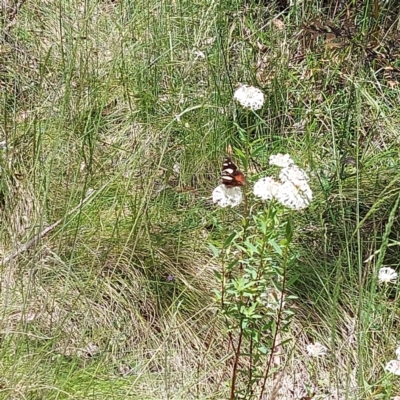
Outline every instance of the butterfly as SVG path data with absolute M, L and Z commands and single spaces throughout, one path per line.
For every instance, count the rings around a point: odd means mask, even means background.
M 224 161 L 223 164 L 221 178 L 221 183 L 227 188 L 231 188 L 239 186 L 243 186 L 245 183 L 245 179 L 244 175 L 231 160 L 228 156 Z

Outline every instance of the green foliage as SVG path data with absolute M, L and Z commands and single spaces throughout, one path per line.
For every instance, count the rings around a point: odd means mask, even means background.
M 396 1 L 301 2 L 217 1 L 55 1 L 3 1 L 0 19 L 0 275 L 0 349 L 0 398 L 55 399 L 65 398 L 210 399 L 229 398 L 233 385 L 238 395 L 252 397 L 266 376 L 265 388 L 276 398 L 335 396 L 339 399 L 391 399 L 400 392 L 398 380 L 383 370 L 398 344 L 398 285 L 380 285 L 377 279 L 379 267 L 398 268 L 399 227 L 398 106 L 398 5 Z M 307 211 L 290 216 L 274 204 L 253 206 L 249 192 L 255 180 L 273 172 L 268 165 L 269 154 L 288 153 L 310 174 L 314 199 Z M 228 145 L 234 149 L 235 159 L 246 174 L 248 203 L 244 210 L 218 210 L 209 202 Z M 244 111 L 231 100 L 238 82 L 259 86 L 267 100 L 258 114 Z M 305 354 L 305 345 L 317 341 L 330 348 L 327 357 L 313 360 Z M 276 302 L 283 291 L 288 307 L 270 309 L 262 301 L 267 289 Z M 283 355 L 278 364 L 273 356 L 274 337 L 280 333 Z M 234 360 L 238 362 L 235 384 L 231 385 Z M 281 394 L 274 393 L 275 384 L 282 385 Z M 240 334 L 244 337 L 237 351 Z

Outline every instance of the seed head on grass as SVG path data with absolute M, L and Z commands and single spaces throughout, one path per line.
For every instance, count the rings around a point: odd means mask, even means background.
M 383 284 L 390 283 L 395 283 L 398 277 L 398 276 L 397 272 L 393 269 L 389 267 L 384 267 L 379 269 L 378 278 L 379 283 Z
M 314 357 L 324 356 L 327 354 L 328 350 L 327 348 L 320 343 L 318 342 L 314 343 L 316 344 L 310 344 L 306 346 L 306 350 L 309 356 Z
M 217 203 L 221 207 L 225 207 L 229 206 L 233 207 L 237 206 L 242 202 L 243 196 L 242 191 L 240 187 L 235 187 L 229 188 L 222 184 L 215 188 L 212 195 L 213 203 Z
M 261 90 L 252 86 L 247 85 L 243 85 L 237 89 L 234 94 L 234 98 L 243 108 L 253 110 L 253 111 L 261 109 L 263 105 L 265 100 L 264 95 Z

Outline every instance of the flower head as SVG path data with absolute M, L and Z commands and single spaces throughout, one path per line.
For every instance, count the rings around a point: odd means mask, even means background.
M 400 375 L 400 360 L 392 360 L 388 362 L 385 367 L 385 370 L 395 375 Z
M 280 185 L 277 193 L 275 197 L 277 201 L 286 207 L 295 210 L 301 210 L 307 208 L 312 198 L 311 188 L 309 193 L 305 194 L 299 191 L 297 187 L 291 182 L 287 181 Z
M 389 267 L 384 267 L 379 269 L 378 278 L 379 283 L 395 283 L 395 280 L 396 282 L 398 276 L 397 272 L 393 269 Z
M 273 199 L 277 195 L 279 188 L 281 184 L 273 179 L 272 177 L 264 177 L 266 178 L 262 178 L 255 183 L 254 188 L 254 195 L 261 198 L 263 200 L 269 200 Z
M 307 175 L 304 170 L 293 164 L 293 165 L 287 167 L 283 167 L 279 175 L 280 180 L 284 183 L 288 181 L 294 185 L 302 192 L 309 192 L 310 190 L 308 183 L 309 179 Z
M 306 173 L 302 169 L 297 166 L 293 164 L 292 166 L 282 168 L 282 169 L 279 175 L 280 180 L 285 184 L 287 184 L 287 190 L 290 188 L 292 192 L 297 192 L 294 197 L 299 198 L 295 202 L 298 206 L 290 208 L 299 209 L 306 208 L 312 200 L 312 192 L 310 187 L 308 184 L 308 177 Z M 295 190 L 291 187 L 294 186 Z
M 264 95 L 261 90 L 252 86 L 247 85 L 243 85 L 237 89 L 234 94 L 234 99 L 240 103 L 244 107 L 252 110 L 256 110 L 261 109 L 264 103 Z
M 270 164 L 278 166 L 282 168 L 279 177 L 280 181 L 276 181 L 271 177 L 262 178 L 254 185 L 254 194 L 264 200 L 269 200 L 274 198 L 284 206 L 296 210 L 301 210 L 307 208 L 312 199 L 312 191 L 308 183 L 308 176 L 302 169 L 295 165 L 289 154 L 277 154 L 270 156 Z
M 243 196 L 242 191 L 240 187 L 236 187 L 228 188 L 222 184 L 215 188 L 212 195 L 213 203 L 218 203 L 219 206 L 224 207 L 230 206 L 233 207 L 238 206 L 242 201 Z
M 328 349 L 324 346 L 318 342 L 314 343 L 316 344 L 311 344 L 307 345 L 306 349 L 309 356 L 313 357 L 324 356 L 327 354 Z
M 294 164 L 294 162 L 290 156 L 288 155 L 290 154 L 284 154 L 278 153 L 280 154 L 272 155 L 270 156 L 269 160 L 269 164 L 272 165 L 278 166 L 283 168 L 285 167 L 289 167 L 289 166 Z

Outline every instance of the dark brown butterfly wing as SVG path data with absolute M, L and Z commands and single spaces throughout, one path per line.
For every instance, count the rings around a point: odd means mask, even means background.
M 243 186 L 245 183 L 245 179 L 244 175 L 231 160 L 228 156 L 223 163 L 222 171 L 221 182 L 228 188 L 239 186 Z

